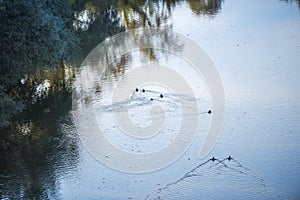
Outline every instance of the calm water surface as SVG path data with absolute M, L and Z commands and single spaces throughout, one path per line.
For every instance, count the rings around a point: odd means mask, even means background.
M 0 195 L 2 199 L 120 199 L 267 199 L 300 198 L 300 101 L 299 87 L 300 83 L 300 12 L 299 1 L 244 1 L 226 0 L 224 1 L 213 1 L 215 10 L 202 10 L 190 1 L 183 1 L 174 5 L 166 20 L 161 22 L 166 27 L 189 37 L 203 48 L 215 64 L 223 80 L 226 97 L 226 111 L 224 127 L 220 138 L 215 147 L 205 159 L 199 159 L 199 151 L 210 122 L 210 115 L 200 114 L 200 124 L 195 138 L 191 146 L 175 163 L 161 170 L 144 174 L 123 173 L 104 166 L 89 153 L 81 142 L 72 119 L 72 113 L 81 106 L 81 102 L 73 103 L 84 96 L 85 104 L 96 105 L 97 120 L 113 144 L 123 146 L 126 151 L 147 152 L 168 145 L 168 139 L 172 138 L 172 130 L 176 130 L 179 111 L 176 106 L 176 94 L 168 93 L 164 88 L 148 86 L 152 93 L 133 97 L 136 104 L 132 104 L 132 118 L 139 126 L 147 126 L 149 116 L 142 114 L 152 107 L 145 100 L 160 90 L 166 93 L 166 102 L 156 102 L 167 110 L 169 129 L 164 130 L 165 138 L 154 138 L 154 145 L 134 146 L 134 141 L 123 137 L 108 117 L 118 110 L 123 109 L 122 105 L 111 105 L 112 90 L 120 80 L 126 80 L 126 73 L 139 66 L 143 61 L 171 66 L 185 76 L 192 85 L 201 113 L 212 107 L 210 96 L 201 77 L 195 76 L 188 63 L 173 55 L 167 55 L 163 52 L 155 52 L 156 59 L 151 59 L 151 53 L 137 50 L 114 62 L 105 76 L 100 80 L 102 72 L 97 65 L 83 66 L 76 71 L 72 87 L 74 91 L 66 91 L 23 116 L 24 120 L 16 125 L 16 131 L 22 133 L 19 138 L 13 138 L 9 141 L 22 140 L 22 144 L 16 143 L 13 149 L 2 139 L 0 166 Z M 219 159 L 213 162 L 209 160 L 213 156 Z M 234 160 L 226 159 L 230 154 Z

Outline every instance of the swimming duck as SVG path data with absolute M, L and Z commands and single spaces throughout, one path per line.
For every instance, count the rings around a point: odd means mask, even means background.
M 160 98 L 163 98 L 163 96 L 164 95 L 160 94 Z

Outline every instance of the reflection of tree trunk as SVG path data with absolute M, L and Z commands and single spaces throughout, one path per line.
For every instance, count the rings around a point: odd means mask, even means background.
M 62 82 L 62 87 L 65 88 L 66 87 L 65 80 L 66 82 L 65 77 L 65 65 L 63 60 L 60 60 L 60 64 L 59 65 L 61 66 L 59 66 L 61 69 L 61 75 L 59 76 Z

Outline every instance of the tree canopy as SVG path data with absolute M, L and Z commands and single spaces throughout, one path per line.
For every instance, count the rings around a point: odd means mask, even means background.
M 0 1 L 0 62 L 0 127 L 5 126 L 9 124 L 9 120 L 13 115 L 24 107 L 23 103 L 17 98 L 19 90 L 20 80 L 26 76 L 30 75 L 38 69 L 47 66 L 58 66 L 62 60 L 67 60 L 78 51 L 78 40 L 75 33 L 72 28 L 73 12 L 69 1 L 49 0 L 8 0 L 6 1 Z

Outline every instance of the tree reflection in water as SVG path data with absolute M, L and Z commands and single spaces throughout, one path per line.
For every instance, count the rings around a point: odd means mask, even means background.
M 72 107 L 72 81 L 77 70 L 74 66 L 79 66 L 87 54 L 98 44 L 106 38 L 128 29 L 147 27 L 159 28 L 164 27 L 166 31 L 155 41 L 150 41 L 136 33 L 137 44 L 127 44 L 139 47 L 143 54 L 142 62 L 155 61 L 161 54 L 143 46 L 154 46 L 150 43 L 160 42 L 163 49 L 176 48 L 180 50 L 180 46 L 168 30 L 172 29 L 172 13 L 176 6 L 181 4 L 184 0 L 153 0 L 149 1 L 139 0 L 71 0 L 72 5 L 75 10 L 76 19 L 73 24 L 81 41 L 81 55 L 72 59 L 72 64 L 62 62 L 59 67 L 51 70 L 47 68 L 41 69 L 30 75 L 26 84 L 22 86 L 16 97 L 27 102 L 28 107 L 15 121 L 11 128 L 1 129 L 0 140 L 0 195 L 2 199 L 23 199 L 59 199 L 59 177 L 64 176 L 75 169 L 78 161 L 78 139 L 70 115 Z M 107 49 L 103 51 L 103 59 L 111 65 L 106 73 L 108 78 L 112 76 L 116 79 L 124 73 L 131 60 L 130 56 L 119 57 L 115 49 Z M 206 14 L 212 16 L 216 14 L 221 8 L 221 0 L 202 0 L 198 1 L 186 0 L 187 4 L 196 15 Z M 101 93 L 101 84 L 90 80 L 94 93 Z M 50 87 L 37 94 L 37 89 L 46 80 Z M 114 59 L 115 63 L 111 63 Z
M 169 53 L 167 52 L 180 52 L 184 46 L 183 41 L 179 40 L 175 34 L 168 27 L 158 32 L 153 32 L 153 30 L 143 29 L 144 30 L 139 29 L 128 31 L 126 34 L 118 35 L 118 37 L 113 37 L 106 41 L 107 45 L 101 44 L 94 48 L 82 63 L 82 68 L 76 72 L 76 77 L 73 82 L 74 88 L 73 94 L 74 110 L 76 111 L 92 104 L 99 100 L 101 97 L 101 92 L 99 95 L 99 90 L 102 90 L 102 85 L 108 85 L 104 82 L 113 82 L 118 81 L 119 77 L 123 76 L 126 70 L 131 69 L 134 61 L 143 64 L 154 64 L 163 58 L 168 59 Z M 155 51 L 155 49 L 163 49 L 166 51 Z M 90 81 L 84 81 L 88 79 Z
M 192 0 L 187 0 L 187 2 L 189 5 L 189 6 L 194 14 L 199 15 L 203 14 L 206 15 L 213 16 L 217 14 L 221 8 L 222 1 L 220 0 L 208 0 L 210 1 L 204 0 L 200 0 L 196 1 Z
M 74 23 L 75 28 L 81 31 L 80 36 L 83 46 L 84 57 L 98 44 L 106 37 L 110 36 L 128 29 L 153 27 L 151 28 L 172 27 L 172 14 L 176 6 L 186 1 L 185 0 L 152 0 L 148 1 L 142 0 L 117 0 L 107 1 L 100 0 L 78 1 L 74 0 L 73 3 L 77 11 L 74 15 L 78 18 Z M 190 0 L 186 0 L 192 12 L 198 15 L 208 15 L 213 16 L 217 14 L 221 8 L 222 0 L 202 0 L 198 1 Z
M 77 137 L 68 113 L 71 107 L 71 96 L 69 91 L 64 90 L 59 93 L 57 92 L 50 95 L 45 100 L 41 100 L 31 107 L 31 111 L 24 112 L 13 128 L 5 130 L 1 133 L 1 143 L 0 148 L 1 154 L 0 169 L 1 173 L 0 177 L 1 181 L 0 188 L 1 194 L 1 198 L 17 199 L 21 198 L 28 199 L 43 199 L 48 198 L 57 199 L 57 190 L 59 186 L 57 179 L 62 176 L 64 176 L 75 168 L 78 158 Z

